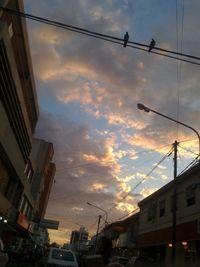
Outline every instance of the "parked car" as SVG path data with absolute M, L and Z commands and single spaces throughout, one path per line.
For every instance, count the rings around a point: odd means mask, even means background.
M 62 266 L 69 267 L 78 267 L 78 263 L 75 254 L 70 250 L 58 248 L 50 248 L 47 262 L 47 266 L 50 267 L 64 267 Z
M 4 250 L 4 245 L 2 240 L 0 237 L 0 267 L 5 267 L 8 261 L 8 255 Z
M 110 263 L 118 263 L 122 265 L 122 266 L 126 266 L 127 262 L 128 264 L 129 259 L 127 257 L 119 256 L 115 256 L 110 259 Z

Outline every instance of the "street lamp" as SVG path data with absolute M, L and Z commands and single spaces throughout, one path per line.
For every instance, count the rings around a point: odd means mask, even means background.
M 176 256 L 176 218 L 177 200 L 177 189 L 176 191 L 177 185 L 177 147 L 178 143 L 176 140 L 173 145 L 174 147 L 174 183 L 173 202 L 173 212 L 172 231 L 172 262 L 173 266 L 175 264 Z M 184 123 L 167 116 L 152 109 L 140 103 L 137 104 L 138 109 L 143 110 L 148 113 L 148 112 L 152 112 L 167 119 L 177 123 L 190 129 L 197 135 L 199 143 L 199 149 L 198 158 L 200 154 L 200 136 L 198 132 L 192 127 Z
M 200 136 L 198 132 L 192 127 L 184 123 L 174 119 L 170 117 L 156 111 L 140 103 L 137 104 L 138 109 L 143 110 L 148 113 L 148 112 L 152 112 L 156 114 L 161 116 L 170 120 L 186 127 L 192 130 L 197 135 L 199 143 L 199 150 L 198 157 L 200 154 Z
M 95 205 L 88 202 L 87 203 L 87 204 L 96 208 L 104 212 L 105 214 L 105 224 L 109 223 L 107 221 L 108 215 L 107 211 L 106 211 L 103 209 Z

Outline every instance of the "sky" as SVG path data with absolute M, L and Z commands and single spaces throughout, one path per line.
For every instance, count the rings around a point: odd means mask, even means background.
M 57 169 L 46 213 L 46 218 L 60 221 L 59 229 L 50 231 L 51 242 L 65 243 L 69 241 L 71 232 L 78 229 L 82 226 L 86 228 L 91 236 L 96 232 L 98 216 L 102 215 L 105 219 L 105 212 L 86 203 L 88 202 L 108 212 L 108 223 L 116 221 L 137 209 L 137 203 L 173 179 L 173 153 L 167 157 L 175 140 L 179 141 L 178 154 L 178 174 L 196 157 L 199 150 L 197 136 L 192 130 L 172 122 L 151 112 L 147 113 L 137 109 L 137 103 L 142 103 L 154 110 L 180 121 L 200 131 L 199 121 L 200 111 L 199 73 L 200 66 L 169 58 L 109 42 L 34 21 L 27 20 L 28 32 L 40 114 L 35 137 L 54 143 L 54 160 Z M 200 57 L 199 47 L 200 37 L 199 27 L 200 23 L 199 11 L 200 2 L 196 0 L 185 1 L 181 0 L 137 0 L 133 1 L 125 0 L 24 0 L 25 11 L 31 14 L 100 33 L 122 38 L 127 31 L 130 37 L 129 41 L 147 44 L 154 38 L 158 47 Z M 102 228 L 104 223 L 102 218 Z

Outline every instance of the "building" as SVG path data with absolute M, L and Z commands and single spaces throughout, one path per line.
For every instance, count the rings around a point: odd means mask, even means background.
M 134 256 L 139 254 L 139 251 L 137 245 L 138 240 L 139 218 L 139 212 L 135 212 L 134 214 L 125 219 L 124 220 L 115 222 L 111 224 L 109 224 L 104 228 L 103 233 L 100 234 L 99 237 L 104 236 L 108 237 L 112 242 L 112 254 L 114 255 L 127 256 L 129 257 Z
M 86 246 L 87 246 L 88 237 L 88 233 L 85 229 L 84 227 L 80 227 L 80 229 L 79 230 L 75 230 L 71 232 L 70 245 L 72 248 L 73 246 L 73 250 L 78 251 L 83 250 L 87 250 Z
M 176 266 L 196 266 L 191 264 L 195 264 L 200 258 L 200 178 L 200 162 L 176 178 L 177 205 L 176 208 L 176 223 L 175 227 L 176 237 Z M 166 264 L 170 264 L 172 257 L 172 234 L 174 226 L 173 221 L 173 213 L 174 205 L 173 196 L 175 183 L 174 180 L 169 183 L 154 193 L 143 200 L 138 204 L 140 208 L 138 246 L 140 250 L 144 250 L 158 259 L 164 259 Z
M 1 226 L 1 231 L 6 228 L 13 229 L 13 227 L 22 234 L 28 230 L 29 225 L 31 218 L 34 205 L 34 200 L 30 190 L 30 186 L 33 176 L 33 170 L 31 162 L 29 158 L 32 146 L 32 137 L 34 133 L 39 112 L 31 62 L 29 45 L 27 35 L 26 24 L 24 18 L 10 14 L 0 9 L 0 87 L 0 214 L 7 219 L 7 225 Z M 1 0 L 1 6 L 23 11 L 23 2 L 15 0 Z
M 34 138 L 33 143 L 32 149 L 30 157 L 33 166 L 34 172 L 32 182 L 30 187 L 31 189 L 31 193 L 35 203 L 32 217 L 33 233 L 34 239 L 36 244 L 42 243 L 45 239 L 42 237 L 44 232 L 44 225 L 40 226 L 45 216 L 47 206 L 51 189 L 53 184 L 55 172 L 56 172 L 56 168 L 55 163 L 52 162 L 54 151 L 52 143 L 47 142 L 43 140 Z
M 176 244 L 175 266 L 190 267 L 195 267 L 200 266 L 200 181 L 200 163 L 198 163 L 177 177 L 176 182 L 172 181 L 161 188 L 138 203 L 140 210 L 136 213 L 126 219 L 107 225 L 99 235 L 100 236 L 106 235 L 105 236 L 112 240 L 113 246 L 112 255 L 131 256 L 142 255 L 153 259 L 159 263 L 159 266 L 172 266 L 172 249 L 173 231 L 175 228 Z M 177 200 L 176 209 L 176 225 L 173 221 L 174 201 L 173 194 L 174 194 L 174 185 L 176 185 Z
M 44 217 L 56 169 L 55 165 L 52 161 L 53 153 L 53 144 L 40 140 L 33 140 L 34 133 L 39 114 L 38 104 L 34 80 L 29 46 L 25 19 L 18 15 L 11 13 L 6 10 L 1 8 L 0 11 L 0 236 L 4 239 L 5 246 L 9 246 L 14 237 L 21 239 L 30 239 L 34 233 L 35 221 Z M 23 0 L 0 0 L 0 6 L 6 8 L 23 12 Z M 47 240 L 44 235 L 48 236 L 44 229 L 43 231 L 43 240 Z M 34 155 L 38 154 L 41 160 L 35 160 Z M 38 142 L 42 144 L 38 150 Z
M 34 170 L 33 180 L 31 184 L 31 192 L 35 202 L 34 219 L 37 222 L 44 218 L 51 189 L 54 179 L 54 177 L 56 169 L 55 165 L 52 161 L 54 152 L 53 148 L 53 144 L 40 139 L 35 139 L 34 137 L 33 141 L 33 145 L 30 157 L 34 167 L 33 166 Z

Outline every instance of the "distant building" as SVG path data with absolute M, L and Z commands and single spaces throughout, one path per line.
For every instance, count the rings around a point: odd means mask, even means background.
M 71 233 L 70 244 L 74 244 L 78 242 L 79 240 L 79 236 L 80 234 L 78 230 L 73 230 Z
M 88 233 L 83 226 L 82 228 L 81 226 L 80 230 L 76 230 L 72 231 L 70 241 L 70 245 L 73 245 L 74 249 L 74 250 L 78 251 L 82 250 L 86 250 L 85 246 L 86 246 L 88 239 Z
M 135 213 L 122 221 L 117 221 L 113 223 L 109 224 L 104 228 L 103 233 L 99 233 L 99 239 L 101 236 L 105 236 L 111 240 L 112 240 L 112 250 L 114 255 L 128 256 L 128 257 L 139 254 L 139 250 L 137 245 L 138 241 L 139 219 L 139 213 L 137 210 Z
M 31 192 L 36 204 L 35 205 L 35 219 L 38 223 L 41 219 L 43 219 L 45 214 L 50 193 L 53 184 L 56 167 L 52 160 L 54 152 L 53 148 L 53 144 L 40 139 L 33 139 L 33 146 L 31 154 L 31 159 L 33 163 L 34 167 L 34 172 L 33 181 L 31 185 Z

